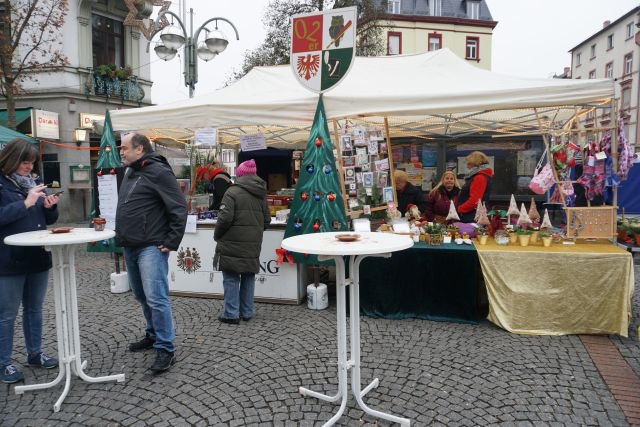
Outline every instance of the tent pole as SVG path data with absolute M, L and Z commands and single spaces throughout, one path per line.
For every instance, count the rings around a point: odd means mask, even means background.
M 610 112 L 611 116 L 611 121 L 613 125 L 612 131 L 612 139 L 611 137 L 612 144 L 611 148 L 612 164 L 612 170 L 615 175 L 618 171 L 618 137 L 619 139 L 618 130 L 618 118 L 616 112 L 615 98 L 611 98 L 610 104 L 611 104 Z M 612 204 L 617 212 L 618 198 L 618 185 L 613 185 L 613 199 Z
M 343 205 L 345 214 L 349 219 L 349 209 L 347 203 L 347 195 L 344 180 L 344 174 L 342 156 L 342 149 L 338 127 L 337 120 L 333 119 L 333 125 L 335 144 L 336 150 L 338 158 L 338 164 L 339 178 L 340 184 L 342 191 Z
M 397 209 L 398 206 L 396 190 L 394 173 L 393 156 L 392 147 L 389 128 L 388 118 L 386 115 L 384 118 L 385 134 L 388 152 L 389 172 L 391 176 L 391 182 L 393 190 L 394 199 L 394 203 Z

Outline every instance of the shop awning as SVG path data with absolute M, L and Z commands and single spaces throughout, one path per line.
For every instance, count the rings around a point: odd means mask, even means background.
M 26 108 L 16 108 L 15 112 L 16 120 L 15 126 L 19 126 L 23 122 L 31 117 L 31 113 L 32 107 Z M 0 125 L 5 127 L 8 125 L 7 110 L 0 110 Z
M 0 125 L 0 149 L 7 143 L 16 138 L 21 138 L 31 142 L 35 144 L 39 142 L 33 138 L 16 131 L 10 129 Z

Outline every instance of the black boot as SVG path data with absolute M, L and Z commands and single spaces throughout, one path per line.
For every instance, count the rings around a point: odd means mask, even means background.
M 167 370 L 176 363 L 176 359 L 175 352 L 169 352 L 163 349 L 157 349 L 156 359 L 153 364 L 149 369 L 155 373 L 159 373 Z
M 138 352 L 146 350 L 152 348 L 155 341 L 152 337 L 151 339 L 148 335 L 144 337 L 144 338 L 137 342 L 131 343 L 129 346 L 129 351 L 134 352 Z

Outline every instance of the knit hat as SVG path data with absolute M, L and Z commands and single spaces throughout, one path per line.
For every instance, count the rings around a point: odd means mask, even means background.
M 236 176 L 239 177 L 246 175 L 255 175 L 257 171 L 255 161 L 252 159 L 241 163 L 237 168 L 236 171 Z

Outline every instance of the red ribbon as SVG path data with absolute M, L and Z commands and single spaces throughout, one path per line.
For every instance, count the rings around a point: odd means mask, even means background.
M 286 257 L 287 262 L 290 264 L 294 264 L 294 259 L 292 254 L 286 250 L 282 248 L 280 248 L 275 250 L 277 257 L 276 262 L 278 265 L 282 265 Z

